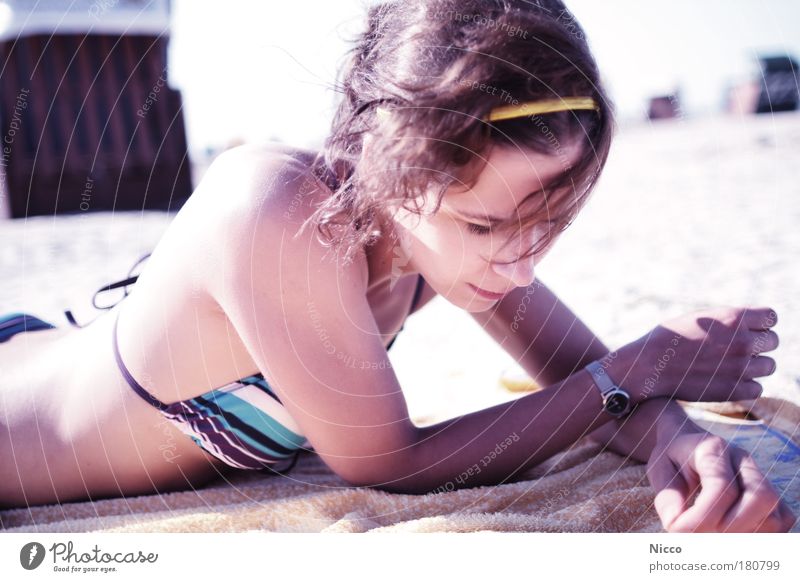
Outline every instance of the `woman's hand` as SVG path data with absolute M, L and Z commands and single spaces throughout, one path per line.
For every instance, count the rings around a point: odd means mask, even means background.
M 624 346 L 614 353 L 609 369 L 612 379 L 628 390 L 635 402 L 655 397 L 664 396 L 689 401 L 713 401 L 744 400 L 756 398 L 762 393 L 762 387 L 754 378 L 771 375 L 776 369 L 776 360 L 758 354 L 774 350 L 778 345 L 778 335 L 771 329 L 777 321 L 777 314 L 770 308 L 752 308 L 720 307 L 685 314 L 662 323 L 643 337 Z
M 647 464 L 647 477 L 656 492 L 655 508 L 667 532 L 788 532 L 795 523 L 796 517 L 772 485 L 760 471 L 749 453 L 720 437 L 699 429 L 682 429 L 671 435 L 660 435 Z M 699 493 L 693 503 L 689 504 L 695 493 Z

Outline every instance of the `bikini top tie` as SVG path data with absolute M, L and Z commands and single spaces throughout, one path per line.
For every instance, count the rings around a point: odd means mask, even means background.
M 111 309 L 115 306 L 123 299 L 128 296 L 129 292 L 127 288 L 135 283 L 138 279 L 139 275 L 133 275 L 133 273 L 138 266 L 151 256 L 151 253 L 147 253 L 136 261 L 129 271 L 128 276 L 124 279 L 111 283 L 101 288 L 94 293 L 92 300 L 92 305 L 99 310 L 107 310 Z M 99 294 L 110 291 L 123 287 L 123 296 L 109 305 L 98 305 L 97 300 Z M 71 325 L 80 328 L 84 327 L 89 324 L 79 324 L 75 319 L 71 310 L 65 310 L 64 314 Z

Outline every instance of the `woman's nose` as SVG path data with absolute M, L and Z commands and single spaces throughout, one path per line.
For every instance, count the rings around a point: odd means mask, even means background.
M 493 270 L 499 275 L 512 281 L 515 286 L 520 287 L 526 287 L 533 283 L 535 277 L 534 268 L 534 258 L 532 256 L 509 263 L 493 263 Z
M 534 272 L 535 268 L 534 254 L 519 259 L 520 255 L 529 254 L 525 251 L 532 249 L 536 236 L 535 229 L 531 229 L 520 234 L 503 246 L 508 250 L 497 252 L 492 263 L 493 269 L 496 273 L 510 280 L 516 287 L 526 287 L 533 283 L 535 276 Z M 508 262 L 513 257 L 517 257 L 515 261 Z

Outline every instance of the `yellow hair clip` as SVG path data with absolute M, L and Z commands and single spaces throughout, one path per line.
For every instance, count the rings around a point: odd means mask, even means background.
M 594 110 L 599 111 L 599 107 L 593 98 L 587 97 L 567 97 L 567 98 L 526 102 L 520 104 L 504 106 L 492 109 L 486 121 L 497 121 L 540 114 L 544 114 L 569 110 Z
M 484 120 L 490 122 L 541 114 L 570 110 L 594 110 L 599 111 L 599 106 L 592 97 L 567 97 L 566 98 L 525 102 L 518 104 L 503 106 L 492 109 L 489 114 Z M 387 118 L 390 114 L 389 110 L 378 106 L 375 114 L 380 118 Z

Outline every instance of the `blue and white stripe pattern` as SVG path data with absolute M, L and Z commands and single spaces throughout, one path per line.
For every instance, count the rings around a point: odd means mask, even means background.
M 258 374 L 244 378 L 190 399 L 167 405 L 162 413 L 204 450 L 233 467 L 244 469 L 261 469 L 292 458 L 298 450 L 311 449 L 310 445 L 262 375 Z

